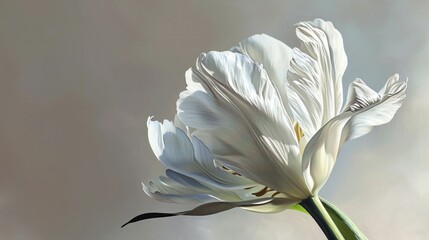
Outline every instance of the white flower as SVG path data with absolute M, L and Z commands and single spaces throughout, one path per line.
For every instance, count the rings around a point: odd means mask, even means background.
M 215 199 L 230 204 L 210 205 L 212 210 L 196 211 L 195 215 L 212 213 L 235 207 L 243 207 L 252 211 L 271 212 L 280 211 L 311 196 L 316 196 L 330 175 L 340 149 L 345 141 L 366 135 L 373 127 L 390 122 L 405 96 L 406 82 L 399 81 L 397 73 L 390 77 L 383 89 L 376 93 L 358 78 L 349 87 L 347 101 L 343 106 L 342 77 L 348 63 L 341 35 L 330 22 L 317 19 L 312 22 L 297 23 L 296 33 L 301 42 L 301 47 L 292 49 L 276 39 L 264 34 L 251 36 L 229 51 L 204 53 L 197 59 L 196 66 L 186 72 L 187 89 L 181 93 L 177 105 L 177 117 L 174 123 L 167 121 L 161 123 L 148 119 L 150 145 L 158 159 L 168 168 L 166 175 L 143 186 L 146 193 L 160 200 L 178 202 L 192 200 L 207 202 Z

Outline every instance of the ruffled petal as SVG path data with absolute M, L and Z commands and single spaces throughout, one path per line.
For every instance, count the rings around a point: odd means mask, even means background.
M 308 185 L 312 187 L 312 193 L 316 194 L 326 181 L 330 174 L 335 162 L 340 148 L 345 141 L 359 137 L 371 131 L 373 127 L 384 124 L 390 121 L 401 105 L 402 100 L 405 98 L 406 82 L 399 82 L 396 74 L 386 83 L 381 95 L 372 90 L 360 79 L 355 80 L 350 86 L 349 91 L 349 98 L 345 111 L 331 120 L 317 132 L 306 146 L 303 157 L 303 167 Z
M 295 118 L 299 123 L 303 129 L 305 136 L 309 139 L 315 134 L 317 130 L 332 118 L 340 113 L 343 95 L 342 86 L 342 77 L 347 65 L 347 57 L 344 51 L 342 36 L 334 27 L 331 22 L 326 22 L 320 19 L 317 19 L 312 22 L 302 22 L 297 25 L 296 33 L 301 42 L 301 48 L 294 48 L 290 70 L 287 76 L 290 87 L 288 92 L 289 102 Z
M 287 72 L 290 66 L 290 61 L 292 58 L 292 49 L 282 42 L 266 34 L 256 34 L 240 42 L 239 45 L 231 49 L 232 51 L 241 53 L 251 58 L 254 62 L 262 64 L 274 86 L 275 86 L 282 100 L 284 108 L 285 107 L 287 111 L 289 107 L 287 96 L 287 80 L 286 78 Z
M 223 163 L 229 168 L 254 181 L 295 197 L 304 197 L 308 195 L 301 170 L 301 163 L 299 159 L 299 148 L 289 116 L 283 108 L 279 95 L 262 66 L 256 64 L 249 58 L 239 53 L 225 52 L 211 52 L 202 55 L 197 61 L 197 69 L 191 69 L 187 71 L 186 76 L 188 86 L 186 91 L 182 92 L 177 104 L 179 117 L 185 125 L 197 129 L 192 133 L 203 141 L 214 155 L 215 159 Z
M 389 122 L 400 107 L 405 96 L 405 92 L 407 87 L 407 82 L 399 81 L 399 75 L 395 74 L 388 81 L 382 90 L 381 94 L 377 94 L 378 97 L 374 96 L 374 92 L 368 94 L 368 92 L 361 92 L 361 88 L 365 88 L 366 85 L 361 80 L 357 80 L 351 84 L 350 88 L 355 89 L 348 92 L 353 92 L 356 96 L 356 102 L 351 102 L 349 109 L 351 110 L 343 112 L 353 112 L 353 117 L 347 122 L 346 138 L 345 140 L 353 139 L 364 135 L 371 131 L 375 127 Z M 358 85 L 365 85 L 362 87 Z

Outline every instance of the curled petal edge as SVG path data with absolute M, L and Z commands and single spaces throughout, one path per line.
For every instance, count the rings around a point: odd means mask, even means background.
M 349 93 L 354 97 L 355 101 L 349 100 L 350 107 L 339 115 L 333 118 L 320 129 L 313 137 L 307 145 L 304 151 L 303 158 L 303 170 L 307 184 L 312 189 L 312 193 L 316 194 L 324 184 L 328 178 L 331 172 L 342 144 L 348 140 L 363 136 L 368 133 L 376 126 L 388 123 L 394 116 L 401 105 L 402 101 L 405 97 L 405 91 L 407 87 L 407 81 L 399 82 L 397 74 L 395 74 L 387 81 L 386 86 L 381 90 L 385 93 L 379 95 L 364 84 L 363 80 L 357 79 L 350 86 Z

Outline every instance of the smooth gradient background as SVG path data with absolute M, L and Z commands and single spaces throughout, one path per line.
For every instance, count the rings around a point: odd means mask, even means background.
M 310 217 L 292 210 L 270 215 L 255 214 L 238 209 L 207 217 L 181 217 L 146 221 L 121 229 L 120 225 L 139 213 L 151 211 L 176 211 L 188 209 L 195 206 L 159 203 L 143 194 L 140 183 L 163 174 L 163 169 L 151 151 L 147 138 L 146 120 L 149 115 L 159 120 L 174 117 L 176 99 L 185 86 L 184 72 L 194 65 L 196 57 L 203 51 L 228 49 L 244 38 L 256 33 L 267 33 L 295 47 L 298 43 L 293 25 L 299 21 L 312 20 L 317 17 L 332 21 L 342 34 L 349 63 L 344 79 L 344 90 L 355 77 L 360 77 L 376 90 L 380 89 L 391 74 L 398 72 L 403 80 L 409 77 L 409 86 L 403 106 L 389 124 L 379 127 L 364 137 L 347 143 L 342 150 L 332 175 L 321 194 L 346 212 L 370 239 L 429 239 L 429 201 L 429 108 L 429 52 L 429 1 L 252 1 L 246 0 L 224 1 L 72 0 L 0 0 L 0 239 L 21 240 L 64 240 L 87 239 L 93 240 L 218 239 L 324 239 L 324 235 Z

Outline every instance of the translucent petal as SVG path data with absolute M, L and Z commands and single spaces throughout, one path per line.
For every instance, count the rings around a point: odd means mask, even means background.
M 189 173 L 197 173 L 201 171 L 194 162 L 194 150 L 191 142 L 185 132 L 180 129 L 175 127 L 170 121 L 164 120 L 163 124 L 157 121 L 153 121 L 149 117 L 147 121 L 149 143 L 156 157 L 168 168 L 174 169 L 176 171 L 184 174 Z

